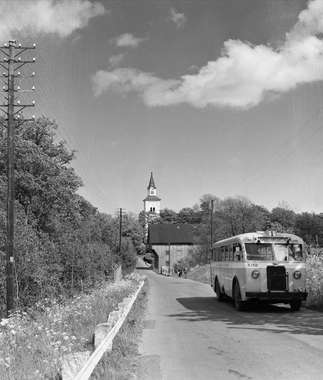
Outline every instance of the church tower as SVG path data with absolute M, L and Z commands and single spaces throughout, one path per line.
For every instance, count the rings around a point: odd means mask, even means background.
M 144 204 L 144 212 L 148 215 L 155 216 L 159 216 L 160 212 L 160 203 L 161 199 L 157 196 L 157 191 L 153 176 L 153 175 L 152 171 L 151 174 L 149 182 L 147 189 L 147 197 L 143 200 Z
M 147 241 L 148 233 L 148 226 L 151 221 L 156 218 L 159 217 L 160 213 L 160 203 L 161 199 L 157 196 L 157 191 L 153 176 L 153 175 L 152 171 L 151 174 L 149 182 L 147 189 L 147 195 L 145 199 L 143 200 L 144 204 L 145 225 L 144 227 L 145 241 Z

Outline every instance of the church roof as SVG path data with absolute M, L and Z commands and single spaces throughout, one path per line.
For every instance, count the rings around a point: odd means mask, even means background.
M 154 188 L 156 188 L 153 176 L 153 173 L 151 172 L 150 180 L 148 185 L 147 189 Z
M 150 195 L 149 195 L 143 200 L 146 201 L 159 201 L 162 199 L 156 196 Z
M 148 236 L 148 240 L 149 244 L 154 245 L 160 244 L 161 245 L 174 244 L 193 245 L 193 227 L 188 224 L 164 224 L 153 224 L 149 226 Z

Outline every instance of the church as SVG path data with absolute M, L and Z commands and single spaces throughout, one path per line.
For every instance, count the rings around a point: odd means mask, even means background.
M 145 199 L 143 200 L 144 204 L 144 211 L 147 218 L 146 222 L 147 224 L 149 219 L 150 220 L 160 215 L 160 203 L 161 199 L 157 196 L 157 189 L 154 180 L 152 171 L 151 173 L 149 183 L 147 189 L 147 195 Z
M 193 241 L 193 227 L 188 224 L 159 223 L 158 220 L 160 215 L 161 205 L 161 199 L 157 195 L 157 189 L 152 172 L 151 172 L 147 190 L 147 197 L 143 200 L 144 204 L 145 226 L 145 240 L 147 251 L 153 259 L 153 268 L 156 272 L 169 275 L 173 273 L 174 266 L 179 260 L 183 259 L 196 248 Z

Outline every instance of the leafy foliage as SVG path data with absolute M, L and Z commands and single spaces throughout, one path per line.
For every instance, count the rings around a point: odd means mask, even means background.
M 121 263 L 126 271 L 133 268 L 137 251 L 141 249 L 142 229 L 134 216 L 125 216 L 126 221 L 123 233 L 123 243 L 121 252 L 118 252 L 119 223 L 118 218 L 101 213 L 86 200 L 77 193 L 82 183 L 71 165 L 75 153 L 69 150 L 63 141 L 57 141 L 56 135 L 57 123 L 41 116 L 37 121 L 22 124 L 16 128 L 15 151 L 15 206 L 16 220 L 15 243 L 15 273 L 16 281 L 15 292 L 18 305 L 29 305 L 41 298 L 71 293 L 92 286 L 97 282 L 111 276 L 114 264 Z M 0 304 L 4 306 L 5 278 L 5 257 L 4 250 L 6 239 L 6 185 L 7 181 L 5 133 L 1 133 L 0 142 Z

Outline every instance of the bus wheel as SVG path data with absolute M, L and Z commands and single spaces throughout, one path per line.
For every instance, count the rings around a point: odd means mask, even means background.
M 235 281 L 234 284 L 233 300 L 235 309 L 238 311 L 243 311 L 245 307 L 245 303 L 241 300 L 241 296 L 240 287 L 238 281 Z
M 290 302 L 291 311 L 299 311 L 301 306 L 301 300 L 294 300 Z
M 217 296 L 217 300 L 220 302 L 222 302 L 224 299 L 224 295 L 221 291 L 218 279 L 216 277 L 215 284 L 215 291 Z

